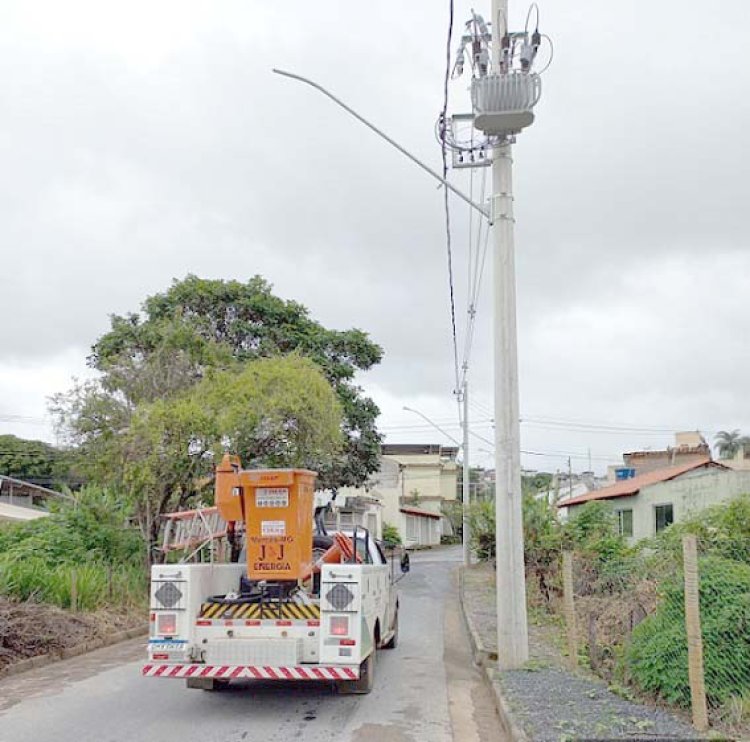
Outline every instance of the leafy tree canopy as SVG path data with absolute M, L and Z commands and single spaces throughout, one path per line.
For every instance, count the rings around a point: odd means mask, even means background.
M 42 441 L 22 439 L 12 435 L 0 435 L 0 475 L 5 475 L 44 486 L 51 487 L 68 481 L 69 469 L 68 458 L 64 452 Z
M 341 455 L 341 407 L 335 392 L 318 367 L 310 360 L 297 355 L 249 361 L 240 371 L 211 370 L 202 381 L 179 395 L 139 405 L 136 409 L 128 429 L 119 437 L 121 486 L 129 497 L 144 535 L 153 543 L 158 533 L 160 515 L 196 504 L 197 499 L 209 500 L 211 496 L 211 479 L 214 463 L 226 449 L 238 453 L 245 466 L 274 467 L 302 467 L 320 470 Z
M 284 300 L 274 295 L 268 282 L 257 276 L 246 282 L 202 279 L 191 275 L 181 281 L 175 281 L 168 291 L 146 298 L 142 313 L 111 317 L 111 329 L 96 342 L 88 362 L 103 373 L 102 390 L 117 397 L 121 405 L 132 407 L 141 402 L 152 402 L 194 385 L 212 368 L 229 368 L 232 364 L 295 352 L 309 358 L 317 364 L 334 387 L 343 410 L 344 455 L 325 466 L 320 474 L 325 486 L 359 486 L 378 466 L 381 437 L 374 426 L 379 410 L 354 381 L 357 371 L 366 370 L 381 361 L 383 351 L 361 330 L 329 330 L 311 318 L 307 309 L 297 302 Z

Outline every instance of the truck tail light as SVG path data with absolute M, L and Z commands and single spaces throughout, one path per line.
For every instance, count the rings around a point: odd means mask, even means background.
M 177 633 L 176 620 L 177 617 L 175 613 L 161 613 L 157 615 L 157 635 L 162 636 L 173 636 Z
M 330 634 L 334 636 L 345 636 L 349 634 L 349 616 L 330 616 Z

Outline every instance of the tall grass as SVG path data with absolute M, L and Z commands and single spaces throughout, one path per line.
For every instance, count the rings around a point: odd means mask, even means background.
M 0 558 L 0 595 L 25 601 L 30 600 L 52 604 L 64 608 L 83 610 L 94 610 L 108 606 L 117 607 L 143 607 L 147 598 L 147 576 L 142 566 L 138 565 L 111 566 L 100 563 L 76 564 L 60 564 L 54 567 L 39 559 L 23 560 Z M 76 606 L 72 605 L 73 589 L 76 593 Z

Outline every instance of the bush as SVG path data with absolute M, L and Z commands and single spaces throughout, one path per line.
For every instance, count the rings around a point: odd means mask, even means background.
M 495 558 L 495 503 L 490 501 L 482 501 L 472 504 L 469 510 L 470 541 L 472 549 L 480 561 L 489 561 Z
M 384 544 L 389 547 L 397 546 L 402 544 L 402 540 L 397 527 L 391 524 L 384 522 L 382 528 L 382 536 Z
M 711 706 L 720 706 L 736 696 L 743 696 L 750 692 L 750 566 L 720 557 L 712 556 L 699 559 L 701 621 L 703 640 L 705 681 L 708 700 Z M 625 656 L 626 667 L 639 686 L 671 703 L 685 707 L 690 705 L 686 632 L 684 614 L 684 587 L 682 575 L 674 575 L 662 584 L 659 606 L 655 612 L 634 629 Z
M 143 543 L 137 530 L 128 527 L 124 509 L 111 492 L 88 486 L 67 501 L 55 503 L 51 516 L 20 524 L 12 524 L 0 529 L 0 594 L 11 598 L 44 602 L 66 608 L 70 608 L 74 572 L 77 594 L 76 607 L 85 610 L 94 609 L 108 604 L 121 606 L 141 602 L 145 599 L 147 582 Z
M 653 539 L 649 546 L 662 552 L 681 553 L 681 539 L 684 534 L 695 534 L 698 538 L 700 549 L 734 560 L 750 564 L 750 494 L 742 494 L 725 503 L 715 505 L 700 512 L 695 513 L 666 529 Z
M 62 563 L 83 563 L 99 561 L 109 564 L 134 563 L 144 563 L 144 549 L 142 540 L 136 528 L 127 528 L 127 512 L 112 492 L 89 486 L 72 496 L 71 500 L 54 502 L 52 514 L 48 517 L 24 523 L 14 524 L 0 530 L 0 558 L 10 557 L 20 560 L 38 559 L 52 566 Z

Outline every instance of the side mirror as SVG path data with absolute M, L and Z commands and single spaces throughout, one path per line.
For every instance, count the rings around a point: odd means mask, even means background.
M 410 571 L 410 558 L 408 553 L 404 553 L 401 559 L 400 564 L 400 568 L 402 573 L 406 573 Z

